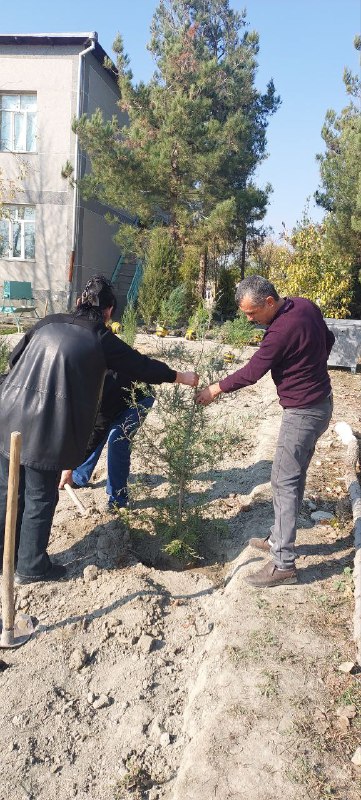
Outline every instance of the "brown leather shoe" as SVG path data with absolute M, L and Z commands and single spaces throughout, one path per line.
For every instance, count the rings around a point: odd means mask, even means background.
M 295 567 L 285 570 L 279 570 L 272 561 L 269 561 L 258 571 L 245 577 L 245 581 L 250 585 L 256 588 L 271 588 L 275 586 L 284 585 L 296 584 L 298 579 L 297 576 L 297 572 Z
M 249 546 L 255 549 L 260 550 L 264 552 L 270 553 L 270 541 L 269 536 L 266 537 L 262 539 L 260 538 L 251 538 L 248 543 Z

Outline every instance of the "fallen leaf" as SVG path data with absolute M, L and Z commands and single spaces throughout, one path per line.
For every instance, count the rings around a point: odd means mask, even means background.
M 357 712 L 356 711 L 356 707 L 353 705 L 346 705 L 348 706 L 339 707 L 336 711 L 336 715 L 339 717 L 344 717 L 348 719 L 351 719 L 355 717 Z

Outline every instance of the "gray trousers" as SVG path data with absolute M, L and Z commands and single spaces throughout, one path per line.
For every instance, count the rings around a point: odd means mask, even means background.
M 303 499 L 307 470 L 314 452 L 317 440 L 327 430 L 332 414 L 333 406 L 332 395 L 319 404 L 308 408 L 298 409 L 284 409 L 271 476 L 275 522 L 271 529 L 270 542 L 273 559 L 277 567 L 285 569 L 293 567 L 295 558 L 294 547 L 297 528 L 297 519 Z

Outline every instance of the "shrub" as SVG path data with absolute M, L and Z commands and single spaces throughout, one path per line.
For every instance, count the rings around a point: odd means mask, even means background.
M 184 323 L 187 317 L 188 305 L 188 295 L 186 287 L 183 285 L 179 285 L 171 292 L 169 296 L 162 301 L 160 311 L 159 320 L 164 326 L 176 327 Z
M 133 347 L 137 331 L 137 315 L 133 304 L 132 302 L 128 303 L 123 313 L 121 322 L 122 326 L 121 338 L 129 345 Z
M 163 386 L 157 395 L 157 414 L 151 416 L 146 425 L 142 427 L 134 441 L 134 448 L 141 460 L 163 475 L 169 484 L 169 494 L 159 499 L 153 508 L 149 521 L 154 530 L 162 536 L 164 543 L 162 550 L 185 561 L 198 557 L 200 539 L 204 532 L 204 515 L 207 499 L 204 494 L 192 495 L 192 483 L 202 468 L 210 469 L 214 465 L 218 466 L 225 453 L 241 440 L 239 433 L 222 424 L 215 425 L 204 406 L 195 404 L 193 394 L 186 386 Z M 202 383 L 207 384 L 217 381 L 224 372 L 223 360 L 218 351 L 214 351 L 206 356 L 197 354 L 197 359 L 193 367 L 200 373 Z M 182 364 L 182 360 L 187 354 L 187 360 L 184 365 L 189 368 L 187 351 L 178 345 L 167 353 L 167 363 L 172 363 L 174 356 L 178 369 Z M 138 485 L 138 489 L 146 491 L 146 486 Z M 142 510 L 142 522 L 146 518 Z
M 223 324 L 219 331 L 219 338 L 224 344 L 228 344 L 234 347 L 241 347 L 248 344 L 252 344 L 260 341 L 264 332 L 256 328 L 250 323 L 242 312 L 238 312 L 237 317 L 232 321 L 228 321 Z
M 10 352 L 10 349 L 5 339 L 0 339 L 0 374 L 4 374 L 8 368 L 8 360 Z
M 143 277 L 139 293 L 138 309 L 146 324 L 156 322 L 159 317 L 162 302 L 179 283 L 179 275 L 178 266 L 179 254 L 178 249 L 167 230 L 158 228 L 153 231 L 150 239 Z
M 237 312 L 237 304 L 235 300 L 236 284 L 236 272 L 237 271 L 223 268 L 220 272 L 217 289 L 216 312 L 222 318 L 234 317 Z
M 209 328 L 211 324 L 212 316 L 212 309 L 206 308 L 203 302 L 200 302 L 197 307 L 195 311 L 189 319 L 188 324 L 189 328 L 193 329 L 198 339 L 204 337 L 205 333 Z

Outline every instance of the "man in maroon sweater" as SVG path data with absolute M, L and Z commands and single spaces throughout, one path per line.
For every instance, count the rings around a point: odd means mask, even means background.
M 263 277 L 257 275 L 246 278 L 239 284 L 236 299 L 240 308 L 250 320 L 267 326 L 261 345 L 248 364 L 219 382 L 206 388 L 197 395 L 196 401 L 207 406 L 222 393 L 232 392 L 255 383 L 270 370 L 283 410 L 282 421 L 271 476 L 275 521 L 269 536 L 264 539 L 251 539 L 250 544 L 257 549 L 271 554 L 272 558 L 262 569 L 246 578 L 247 582 L 254 587 L 269 587 L 297 582 L 294 547 L 296 537 L 297 519 L 303 497 L 307 470 L 318 439 L 328 426 L 332 415 L 332 396 L 330 380 L 327 370 L 327 360 L 335 340 L 332 332 L 327 328 L 319 308 L 309 300 L 302 298 L 280 298 L 273 285 Z

